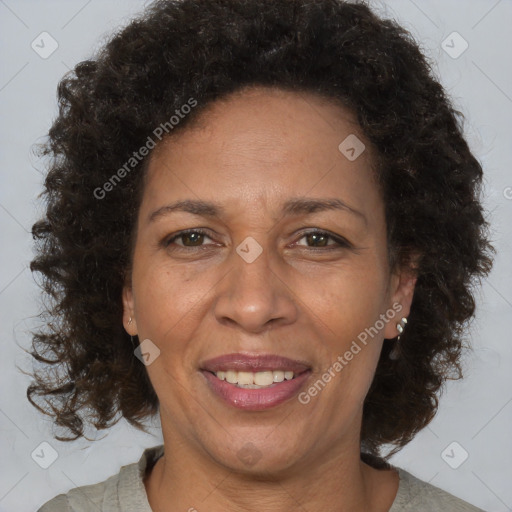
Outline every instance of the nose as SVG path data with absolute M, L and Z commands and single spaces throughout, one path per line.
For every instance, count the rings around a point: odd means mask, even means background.
M 283 272 L 279 272 L 278 265 L 271 265 L 268 251 L 264 249 L 257 259 L 249 263 L 234 251 L 230 258 L 231 269 L 219 284 L 217 297 L 214 307 L 215 316 L 220 323 L 235 325 L 247 332 L 258 333 L 279 325 L 287 325 L 296 321 L 298 311 L 297 302 L 292 289 L 291 283 L 287 283 Z

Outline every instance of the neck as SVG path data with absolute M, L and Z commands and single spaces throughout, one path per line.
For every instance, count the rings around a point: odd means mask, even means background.
M 180 511 L 201 512 L 205 510 L 212 512 L 238 511 L 255 512 L 264 509 L 269 512 L 288 512 L 292 510 L 351 512 L 387 512 L 393 503 L 398 487 L 398 474 L 393 470 L 377 470 L 361 461 L 359 450 L 338 450 L 330 449 L 328 453 L 315 453 L 315 459 L 308 458 L 281 472 L 256 473 L 249 471 L 241 472 L 228 468 L 207 455 L 198 458 L 198 451 L 164 436 L 165 452 L 147 476 L 145 482 L 149 502 L 154 512 L 174 512 Z

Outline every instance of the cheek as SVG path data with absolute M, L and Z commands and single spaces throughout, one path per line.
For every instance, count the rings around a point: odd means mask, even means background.
M 318 273 L 311 277 L 298 283 L 304 301 L 334 334 L 344 339 L 357 337 L 360 332 L 374 324 L 380 313 L 385 302 L 385 283 L 383 274 L 378 271 L 378 267 L 374 265 L 364 265 L 359 267 L 351 266 L 329 270 L 322 275 Z
M 139 340 L 149 339 L 157 346 L 160 352 L 156 360 L 145 368 L 157 394 L 162 407 L 174 410 L 186 411 L 190 405 L 188 393 L 183 394 L 184 389 L 191 391 L 190 375 L 197 371 L 194 365 L 196 345 L 194 341 L 200 339 L 201 322 L 205 314 L 206 301 L 215 281 L 208 279 L 208 273 L 194 272 L 184 266 L 171 266 L 166 262 L 162 264 L 145 262 L 139 265 L 138 269 L 134 269 L 133 282 Z
M 134 269 L 134 282 L 135 306 L 139 331 L 144 336 L 154 340 L 158 344 L 166 343 L 169 338 L 177 341 L 171 345 L 179 347 L 179 340 L 185 340 L 190 334 L 190 329 L 198 325 L 198 314 L 205 302 L 207 294 L 214 284 L 214 280 L 208 278 L 208 273 L 195 272 L 183 265 L 179 266 L 146 262 L 148 264 L 141 263 L 138 269 Z
M 329 273 L 329 279 L 314 279 L 315 286 L 303 290 L 303 295 L 310 298 L 306 302 L 311 313 L 310 318 L 318 324 L 319 351 L 322 355 L 324 377 L 333 384 L 327 386 L 333 394 L 333 402 L 354 402 L 363 400 L 370 384 L 379 358 L 383 335 L 380 323 L 377 323 L 382 313 L 385 295 L 385 281 L 377 266 L 367 266 L 359 270 L 353 267 Z

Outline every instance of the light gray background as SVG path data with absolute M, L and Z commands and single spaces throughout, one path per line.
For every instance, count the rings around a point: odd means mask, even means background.
M 28 403 L 25 390 L 30 380 L 15 367 L 30 370 L 32 363 L 21 347 L 28 347 L 38 310 L 39 292 L 27 267 L 32 257 L 30 229 L 42 209 L 35 199 L 41 189 L 43 164 L 30 151 L 31 145 L 42 140 L 56 114 L 56 85 L 63 74 L 101 45 L 105 37 L 145 6 L 143 1 L 100 0 L 0 0 L 0 45 L 1 51 L 0 106 L 1 110 L 0 211 L 1 244 L 0 263 L 1 402 L 0 407 L 1 456 L 0 511 L 30 511 L 57 494 L 76 486 L 95 483 L 117 472 L 121 466 L 138 460 L 143 448 L 161 443 L 158 425 L 152 425 L 152 435 L 141 434 L 122 421 L 109 432 L 92 433 L 96 441 L 59 442 L 52 438 L 51 424 Z M 466 115 L 465 131 L 469 144 L 486 172 L 485 203 L 493 229 L 493 239 L 498 252 L 493 271 L 478 294 L 478 314 L 470 332 L 474 351 L 465 358 L 466 379 L 447 385 L 437 417 L 392 461 L 420 478 L 492 512 L 512 511 L 511 429 L 512 411 L 512 348 L 509 321 L 512 315 L 511 243 L 512 237 L 512 151 L 511 136 L 512 94 L 511 36 L 512 6 L 511 0 L 388 0 L 373 2 L 379 13 L 394 18 L 410 30 L 434 64 L 434 69 L 458 108 Z M 51 56 L 44 60 L 30 46 L 43 30 L 51 34 L 60 46 Z M 41 469 L 30 455 L 45 440 L 56 450 L 58 457 L 48 469 Z M 456 59 L 448 56 L 441 44 L 454 30 L 470 44 L 467 50 Z M 455 470 L 440 455 L 454 440 L 459 444 L 447 452 L 455 463 L 468 451 L 469 457 Z

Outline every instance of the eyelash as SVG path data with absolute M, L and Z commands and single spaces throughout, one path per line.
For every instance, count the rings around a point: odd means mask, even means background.
M 348 241 L 341 237 L 330 234 L 329 232 L 313 229 L 313 230 L 302 232 L 298 241 L 308 235 L 323 235 L 336 242 L 336 244 L 323 247 L 304 247 L 307 249 L 315 251 L 322 250 L 333 250 L 343 248 L 352 248 L 352 245 Z M 208 232 L 200 228 L 191 228 L 193 229 L 184 230 L 172 235 L 170 238 L 163 240 L 162 245 L 167 249 L 174 241 L 187 234 L 196 233 L 211 238 L 208 234 Z M 176 250 L 182 250 L 186 251 L 191 250 L 204 250 L 209 249 L 204 245 L 188 247 L 178 245 Z

